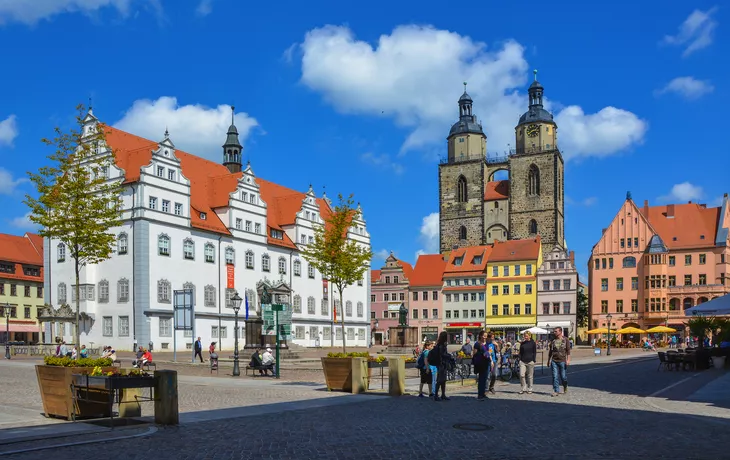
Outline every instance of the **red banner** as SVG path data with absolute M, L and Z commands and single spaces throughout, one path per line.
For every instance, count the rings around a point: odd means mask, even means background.
M 328 297 L 328 281 L 327 279 L 323 279 L 323 296 L 326 300 Z
M 235 268 L 233 264 L 227 264 L 227 288 L 230 289 L 234 289 L 235 287 Z
M 453 323 L 448 323 L 444 326 L 446 327 L 481 327 L 483 323 L 475 322 L 457 322 Z

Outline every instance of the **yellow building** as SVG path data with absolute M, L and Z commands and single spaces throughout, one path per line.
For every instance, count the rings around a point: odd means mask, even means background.
M 531 239 L 502 241 L 495 242 L 487 263 L 487 271 L 486 328 L 498 334 L 503 335 L 512 340 L 519 334 L 519 330 L 525 329 L 535 326 L 537 321 L 537 284 L 536 279 L 537 269 L 542 263 L 541 243 L 539 236 Z
M 0 342 L 6 342 L 9 329 L 9 340 L 28 343 L 38 343 L 41 338 L 37 315 L 44 305 L 43 284 L 43 240 L 38 235 L 27 233 L 23 237 L 11 235 L 0 234 Z

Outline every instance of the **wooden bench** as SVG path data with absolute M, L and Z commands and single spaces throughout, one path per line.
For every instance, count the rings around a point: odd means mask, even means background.
M 152 361 L 151 361 L 143 364 L 142 363 L 141 369 L 144 370 L 149 371 L 153 368 L 156 372 L 156 363 Z
M 245 375 L 248 375 L 250 369 L 252 375 L 254 378 L 258 376 L 267 375 L 265 374 L 259 374 L 258 371 L 271 371 L 273 376 L 275 371 L 275 370 L 269 366 L 254 366 L 246 365 L 245 370 Z

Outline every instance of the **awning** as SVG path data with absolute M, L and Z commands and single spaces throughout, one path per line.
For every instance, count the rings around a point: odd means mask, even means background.
M 535 324 L 498 324 L 496 325 L 492 324 L 488 324 L 487 323 L 486 328 L 495 330 L 506 329 L 522 329 L 529 328 L 535 326 Z
M 19 332 L 40 333 L 39 325 L 29 324 L 15 324 L 11 322 L 9 326 L 10 332 Z M 4 332 L 7 326 L 3 324 L 4 325 L 0 325 L 0 331 Z
M 538 321 L 537 326 L 543 328 L 564 327 L 570 327 L 571 325 L 571 321 L 547 321 L 545 322 L 539 322 Z

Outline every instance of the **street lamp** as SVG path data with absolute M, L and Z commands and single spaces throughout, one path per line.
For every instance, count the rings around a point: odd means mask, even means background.
M 239 295 L 237 290 L 234 295 L 231 299 L 232 307 L 234 311 L 235 322 L 234 335 L 235 342 L 233 371 L 232 374 L 234 376 L 240 376 L 239 357 L 239 346 L 238 342 L 239 338 L 238 321 L 238 316 L 240 309 L 241 304 L 243 299 Z
M 609 313 L 606 318 L 607 318 L 608 326 L 608 335 L 607 352 L 607 356 L 611 356 L 611 325 L 612 315 Z
M 6 303 L 5 311 L 6 325 L 6 334 L 5 355 L 5 359 L 11 359 L 10 349 L 9 332 L 9 324 L 11 311 L 10 310 L 10 304 Z

